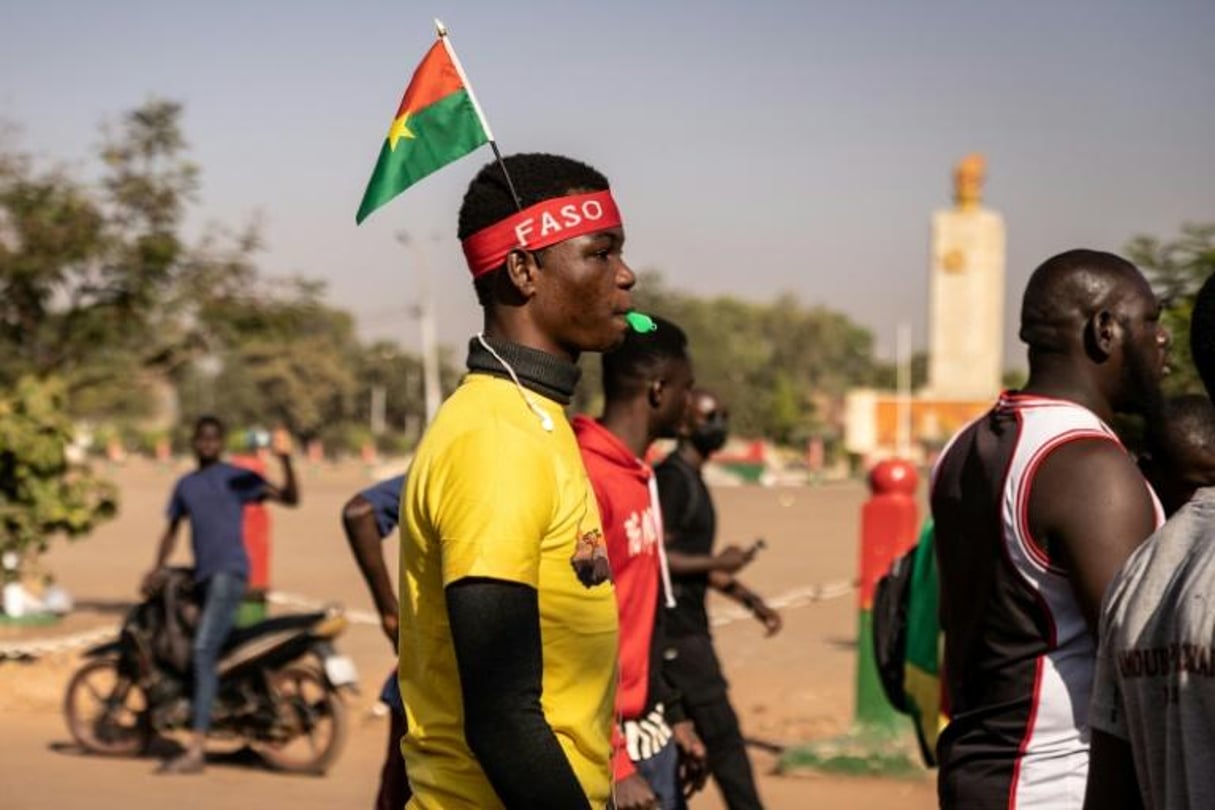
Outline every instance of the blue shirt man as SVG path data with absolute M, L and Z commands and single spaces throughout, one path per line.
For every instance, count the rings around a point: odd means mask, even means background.
M 162 764 L 161 773 L 199 773 L 205 769 L 204 744 L 218 687 L 216 665 L 221 647 L 232 627 L 245 590 L 250 566 L 242 534 L 242 509 L 246 503 L 272 499 L 293 507 L 299 502 L 298 490 L 290 458 L 290 439 L 284 431 L 276 431 L 272 448 L 282 463 L 285 483 L 280 490 L 257 474 L 222 462 L 220 458 L 224 444 L 224 427 L 216 417 L 204 416 L 196 422 L 193 442 L 198 468 L 177 481 L 167 509 L 168 523 L 160 541 L 154 568 L 144 579 L 144 593 L 154 591 L 158 573 L 171 556 L 182 520 L 189 519 L 195 564 L 195 579 L 203 595 L 202 610 L 193 642 L 193 737 L 184 753 Z
M 204 583 L 217 573 L 233 574 L 247 581 L 249 570 L 249 559 L 243 542 L 242 523 L 244 504 L 265 500 L 268 482 L 256 472 L 239 468 L 218 460 L 181 477 L 176 484 L 167 509 L 167 518 L 171 524 L 188 517 L 190 521 L 195 582 Z

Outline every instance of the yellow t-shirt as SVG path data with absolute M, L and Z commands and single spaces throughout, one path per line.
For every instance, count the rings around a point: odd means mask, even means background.
M 605 807 L 610 793 L 611 728 L 616 678 L 617 612 L 610 582 L 587 589 L 577 578 L 571 564 L 578 538 L 601 529 L 599 513 L 572 431 L 558 403 L 531 392 L 527 395 L 551 416 L 554 430 L 545 431 L 512 382 L 472 372 L 444 404 L 417 449 L 402 500 L 400 682 L 410 728 L 402 744 L 413 795 L 408 807 L 414 810 L 484 810 L 503 807 L 464 738 L 461 691 L 445 604 L 444 587 L 466 577 L 484 577 L 526 584 L 538 591 L 543 662 L 541 707 L 593 808 Z

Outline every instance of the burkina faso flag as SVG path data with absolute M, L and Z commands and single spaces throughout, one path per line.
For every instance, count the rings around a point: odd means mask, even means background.
M 415 71 L 389 129 L 357 214 L 355 223 L 360 223 L 374 211 L 410 186 L 445 165 L 469 153 L 489 140 L 472 97 L 442 37 L 429 51 Z
M 944 704 L 942 688 L 943 662 L 942 648 L 943 638 L 939 621 L 939 577 L 934 548 L 934 524 L 930 518 L 923 527 L 914 555 L 906 617 L 907 632 L 904 669 L 904 689 L 925 763 L 931 767 L 937 765 L 935 753 L 939 735 L 948 722 L 948 708 Z

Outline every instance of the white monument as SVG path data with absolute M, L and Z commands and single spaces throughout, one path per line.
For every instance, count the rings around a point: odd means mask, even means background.
M 980 206 L 985 164 L 983 156 L 972 153 L 957 164 L 954 171 L 955 207 L 934 213 L 932 220 L 930 270 L 929 372 L 927 387 L 912 394 L 905 389 L 896 392 L 855 389 L 845 395 L 845 449 L 861 458 L 866 465 L 898 453 L 914 460 L 926 460 L 956 431 L 989 409 L 1002 387 L 1005 234 L 1002 216 Z
M 934 399 L 957 400 L 995 399 L 1001 389 L 1003 366 L 1003 326 L 1005 278 L 1005 230 L 1002 216 L 981 206 L 982 185 L 985 177 L 985 159 L 974 153 L 962 159 L 954 169 L 955 208 L 934 212 L 932 220 L 930 271 L 929 367 L 928 386 L 922 396 Z

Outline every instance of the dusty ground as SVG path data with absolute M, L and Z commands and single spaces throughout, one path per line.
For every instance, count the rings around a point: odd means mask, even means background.
M 13 810 L 81 807 L 162 810 L 166 808 L 369 808 L 385 743 L 386 721 L 371 712 L 378 686 L 391 664 L 389 648 L 376 627 L 354 624 L 339 644 L 359 665 L 364 691 L 351 701 L 352 730 L 344 754 L 326 777 L 291 777 L 268 772 L 250 760 L 219 759 L 202 778 L 153 776 L 154 760 L 114 760 L 82 755 L 71 743 L 59 713 L 64 684 L 78 660 L 73 654 L 54 655 L 32 664 L 0 662 L 0 783 L 4 807 Z M 733 698 L 748 737 L 783 745 L 819 739 L 845 732 L 851 718 L 856 596 L 850 595 L 784 610 L 785 632 L 766 640 L 753 620 L 734 621 L 717 629 L 718 646 L 732 684 Z M 851 580 L 855 570 L 857 518 L 865 490 L 858 484 L 807 489 L 722 488 L 716 492 L 723 540 L 743 543 L 763 535 L 769 546 L 743 578 L 756 589 L 772 597 L 813 584 Z M 52 636 L 116 624 L 152 557 L 164 503 L 176 470 L 136 461 L 111 472 L 123 486 L 122 516 L 83 542 L 59 545 L 47 560 L 82 608 L 59 627 L 31 629 L 0 628 L 0 644 L 22 637 Z M 274 585 L 277 589 L 368 610 L 372 606 L 340 534 L 337 514 L 344 499 L 371 480 L 364 467 L 304 467 L 302 508 L 275 511 Z M 777 810 L 808 808 L 929 808 L 936 805 L 932 776 L 908 781 L 819 776 L 794 778 L 771 774 L 775 758 L 756 749 L 754 756 L 766 805 Z M 693 810 L 716 810 L 722 806 L 712 786 L 692 803 Z

